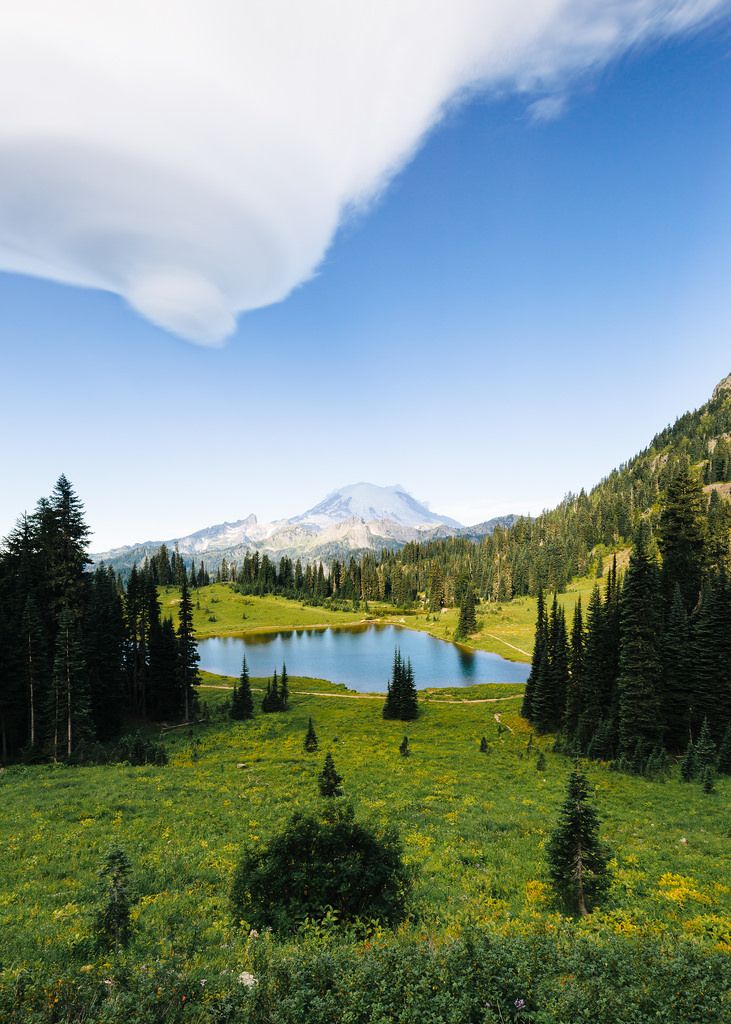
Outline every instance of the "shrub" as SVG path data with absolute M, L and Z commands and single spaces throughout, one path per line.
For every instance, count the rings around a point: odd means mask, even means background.
M 389 830 L 379 836 L 354 820 L 353 808 L 347 805 L 334 807 L 320 819 L 296 813 L 283 830 L 264 847 L 245 849 L 235 872 L 231 895 L 234 917 L 257 927 L 271 927 L 277 931 L 293 931 L 307 919 L 320 919 L 331 909 L 340 921 L 376 920 L 393 925 L 403 918 L 405 902 L 411 877 L 403 863 L 401 845 L 395 831 Z
M 105 948 L 114 948 L 118 949 L 127 944 L 131 933 L 130 908 L 130 896 L 128 890 L 130 863 L 123 849 L 116 847 L 109 850 L 99 873 L 102 887 L 101 904 L 95 915 L 94 930 L 99 945 Z

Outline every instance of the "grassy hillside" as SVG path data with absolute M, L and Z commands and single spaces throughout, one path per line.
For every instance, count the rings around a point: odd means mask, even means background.
M 218 984 L 228 970 L 246 963 L 244 943 L 229 921 L 226 893 L 241 844 L 260 844 L 296 810 L 317 806 L 315 778 L 325 750 L 331 750 L 358 815 L 379 826 L 397 821 L 408 860 L 418 871 L 407 932 L 434 935 L 456 934 L 470 919 L 517 931 L 559 924 L 546 885 L 543 845 L 563 795 L 569 764 L 542 740 L 548 766 L 541 774 L 526 747 L 528 734 L 512 703 L 449 702 L 449 694 L 424 703 L 419 721 L 409 724 L 382 721 L 380 701 L 356 696 L 323 681 L 292 679 L 292 711 L 235 724 L 219 717 L 226 694 L 227 678 L 206 676 L 204 693 L 214 716 L 210 725 L 171 730 L 165 738 L 172 759 L 169 767 L 15 767 L 0 773 L 2 871 L 0 875 L 0 986 L 14 983 L 22 966 L 54 984 L 69 984 L 82 972 L 111 972 L 113 966 L 88 943 L 98 866 L 110 842 L 124 845 L 133 863 L 136 889 L 134 961 L 178 957 L 185 970 Z M 614 851 L 614 883 L 606 909 L 576 926 L 593 935 L 682 936 L 709 950 L 731 950 L 731 890 L 728 877 L 731 780 L 721 780 L 714 795 L 674 778 L 661 785 L 592 765 L 588 770 L 603 820 L 602 833 Z M 304 754 L 301 741 L 311 715 L 321 744 L 318 755 Z M 397 747 L 408 731 L 413 756 L 401 759 Z M 490 739 L 490 754 L 477 752 L 482 734 Z M 498 735 L 496 713 L 507 728 Z

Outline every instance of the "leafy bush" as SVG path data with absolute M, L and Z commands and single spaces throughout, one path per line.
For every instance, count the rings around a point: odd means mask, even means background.
M 283 830 L 267 846 L 245 849 L 234 875 L 231 900 L 235 917 L 259 928 L 267 926 L 279 931 L 291 931 L 308 919 L 320 919 L 331 908 L 341 922 L 368 919 L 394 924 L 403 919 L 406 896 L 410 885 L 410 874 L 403 864 L 401 844 L 395 832 L 390 830 L 379 836 L 355 821 L 351 805 L 337 805 L 320 818 L 299 814 L 294 815 Z

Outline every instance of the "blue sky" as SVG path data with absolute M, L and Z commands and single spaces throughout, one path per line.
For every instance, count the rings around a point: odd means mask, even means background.
M 509 511 L 534 512 L 595 481 L 646 444 L 663 425 L 706 400 L 717 380 L 731 371 L 731 36 L 724 22 L 699 34 L 631 51 L 596 73 L 572 80 L 561 116 L 539 124 L 529 116 L 530 96 L 475 96 L 449 113 L 381 196 L 343 223 L 317 273 L 281 302 L 240 316 L 236 332 L 222 349 L 194 346 L 145 321 L 115 294 L 0 273 L 0 338 L 3 372 L 4 485 L 0 497 L 0 534 L 65 471 L 85 502 L 97 550 L 141 539 L 170 537 L 255 512 L 261 520 L 296 514 L 342 483 L 400 483 L 436 510 L 469 523 Z

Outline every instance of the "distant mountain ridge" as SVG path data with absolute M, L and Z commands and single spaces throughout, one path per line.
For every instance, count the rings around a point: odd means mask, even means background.
M 510 526 L 518 516 L 502 516 L 478 525 L 466 528 L 450 517 L 435 513 L 400 486 L 381 486 L 362 482 L 337 489 L 311 508 L 290 518 L 261 524 L 253 513 L 240 520 L 210 526 L 181 537 L 129 545 L 91 555 L 95 563 L 103 561 L 118 570 L 126 570 L 150 557 L 164 544 L 187 558 L 204 561 L 209 569 L 214 569 L 224 560 L 240 562 L 246 553 L 256 550 L 275 559 L 286 556 L 307 561 L 331 561 L 360 554 L 403 547 L 405 543 L 461 535 L 475 538 L 487 535 L 497 526 Z

